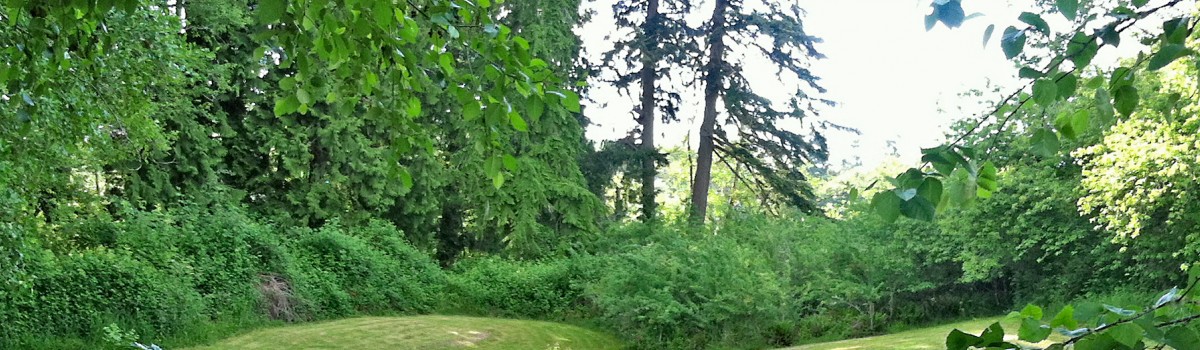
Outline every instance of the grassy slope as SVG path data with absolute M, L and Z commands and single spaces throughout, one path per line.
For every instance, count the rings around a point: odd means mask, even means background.
M 411 317 L 365 317 L 257 330 L 204 347 L 191 348 L 192 350 L 225 349 L 354 349 L 359 350 L 382 349 L 449 349 L 466 348 L 486 350 L 542 350 L 557 349 L 596 350 L 619 349 L 622 345 L 616 338 L 597 332 L 573 326 L 547 322 L 452 316 L 415 316 Z
M 879 336 L 808 345 L 791 348 L 787 350 L 906 350 L 929 349 L 945 349 L 945 339 L 947 334 L 955 328 L 976 335 L 999 319 L 993 318 L 987 318 L 942 325 Z M 1006 321 L 1001 323 L 1006 332 L 1006 340 L 1015 341 L 1015 334 L 1018 325 L 1014 322 Z

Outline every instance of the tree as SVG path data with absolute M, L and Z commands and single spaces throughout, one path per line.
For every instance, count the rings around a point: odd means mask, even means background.
M 788 130 L 780 124 L 790 120 L 804 122 L 808 116 L 816 113 L 816 105 L 831 103 L 813 95 L 825 92 L 807 67 L 809 60 L 823 57 L 815 48 L 817 39 L 805 33 L 800 9 L 794 5 L 785 10 L 779 3 L 764 2 L 748 7 L 745 0 L 716 0 L 712 16 L 706 25 L 707 58 L 703 69 L 704 85 L 704 103 L 696 168 L 692 188 L 692 221 L 703 223 L 707 212 L 709 188 L 714 157 L 739 164 L 751 170 L 755 177 L 754 183 L 745 185 L 779 192 L 789 204 L 810 212 L 816 210 L 811 187 L 806 182 L 802 166 L 825 161 L 827 152 L 822 130 L 827 124 L 809 121 L 810 135 Z M 801 82 L 786 108 L 779 108 L 768 99 L 755 93 L 741 70 L 749 62 L 737 60 L 735 54 L 753 52 Z M 725 118 L 718 122 L 719 109 L 724 110 Z M 739 44 L 730 49 L 727 41 Z M 768 11 L 751 10 L 764 8 Z
M 616 87 L 627 91 L 635 82 L 639 85 L 640 105 L 637 109 L 640 139 L 639 152 L 630 155 L 636 156 L 640 163 L 635 169 L 641 181 L 640 202 L 642 219 L 648 221 L 653 220 L 657 214 L 656 188 L 657 168 L 665 159 L 658 151 L 655 144 L 655 126 L 660 118 L 663 122 L 677 121 L 676 114 L 681 97 L 679 93 L 665 88 L 659 78 L 672 67 L 685 66 L 694 60 L 695 44 L 683 15 L 689 13 L 692 6 L 690 0 L 622 0 L 613 5 L 614 13 L 618 26 L 635 29 L 633 35 L 615 43 L 613 50 L 604 54 L 602 68 L 615 73 L 617 77 L 613 82 Z M 626 69 L 638 72 L 634 74 L 625 73 Z M 617 63 L 623 64 L 627 67 L 618 67 Z
M 1080 79 L 1101 47 L 1120 45 L 1126 31 L 1140 21 L 1171 13 L 1184 2 L 1175 0 L 1153 5 L 1143 0 L 1094 3 L 1063 0 L 1018 17 L 1028 28 L 1008 27 L 999 42 L 1007 58 L 1020 58 L 1020 76 L 1031 81 L 999 102 L 994 110 L 979 116 L 968 132 L 944 146 L 924 151 L 926 165 L 908 170 L 905 181 L 895 181 L 896 189 L 877 196 L 873 206 L 886 218 L 894 220 L 916 197 L 941 199 L 941 190 L 930 196 L 909 196 L 926 182 L 958 172 L 968 172 L 985 198 L 996 190 L 994 166 L 971 161 L 987 155 L 968 152 L 959 143 L 994 119 L 995 129 L 1003 129 L 1026 104 L 1049 109 L 1082 100 L 1081 86 L 1094 93 L 1094 107 L 1069 110 L 1056 117 L 1051 128 L 1031 124 L 1030 152 L 1051 158 L 1061 152 L 1061 139 L 1074 140 L 1091 127 L 1089 116 L 1104 120 L 1119 116 L 1115 123 L 1099 123 L 1107 128 L 1103 140 L 1076 153 L 1083 164 L 1083 186 L 1088 193 L 1078 202 L 1083 213 L 1097 215 L 1097 220 L 1124 242 L 1142 235 L 1153 236 L 1149 241 L 1134 239 L 1137 248 L 1151 248 L 1152 256 L 1141 261 L 1156 265 L 1163 257 L 1182 258 L 1188 275 L 1182 288 L 1174 287 L 1139 311 L 1107 305 L 1068 306 L 1051 318 L 1033 304 L 1010 316 L 1022 322 L 1017 334 L 1022 341 L 1043 342 L 1055 328 L 1069 339 L 1050 345 L 1049 349 L 1087 349 L 1198 348 L 1200 334 L 1191 323 L 1200 317 L 1193 308 L 1195 287 L 1200 283 L 1200 269 L 1191 268 L 1188 261 L 1196 258 L 1193 247 L 1194 205 L 1189 204 L 1189 184 L 1194 182 L 1187 150 L 1193 147 L 1194 126 L 1188 126 L 1186 113 L 1174 114 L 1182 95 L 1177 93 L 1147 103 L 1146 96 L 1161 95 L 1161 86 L 1138 86 L 1136 77 L 1143 71 L 1155 72 L 1185 57 L 1195 57 L 1193 33 L 1197 19 L 1193 9 L 1182 10 L 1188 15 L 1166 17 L 1160 31 L 1140 36 L 1152 52 L 1139 54 L 1136 61 L 1079 84 Z M 1005 340 L 1005 330 L 998 322 L 977 336 L 956 330 L 946 337 L 947 349 L 1016 347 Z M 933 12 L 926 20 L 930 27 L 940 21 L 953 28 L 965 21 L 960 0 L 933 1 Z M 1059 41 L 1067 48 L 1047 55 L 1025 52 L 1029 38 L 1042 43 Z M 1067 31 L 1055 32 L 1041 15 L 1058 12 L 1072 24 Z M 938 208 L 938 202 L 916 204 L 924 214 Z M 933 216 L 902 213 L 907 216 L 929 219 Z M 994 29 L 993 25 L 985 31 L 985 42 Z M 1166 245 L 1173 253 L 1161 252 Z
M 532 57 L 530 42 L 496 20 L 499 12 L 491 1 L 424 0 L 400 2 L 389 0 L 303 2 L 280 0 L 245 1 L 193 0 L 163 6 L 130 0 L 110 1 L 9 1 L 0 3 L 0 40 L 5 47 L 0 63 L 0 107 L 33 127 L 3 129 L 4 153 L 15 152 L 0 188 L 7 195 L 5 217 L 36 218 L 44 215 L 56 193 L 34 181 L 23 183 L 15 175 L 28 172 L 56 174 L 53 183 L 79 185 L 70 178 L 80 171 L 108 170 L 94 181 L 98 188 L 106 186 L 146 207 L 168 204 L 217 180 L 240 187 L 253 207 L 290 223 L 316 226 L 331 218 L 359 220 L 389 208 L 415 182 L 405 163 L 435 157 L 434 140 L 422 119 L 436 113 L 464 125 L 461 140 L 494 166 L 482 167 L 482 175 L 498 188 L 518 170 L 510 143 L 542 115 L 572 116 L 580 110 L 578 97 L 543 60 Z M 7 220 L 1 242 L 7 262 L 19 260 L 24 235 L 38 228 L 34 220 Z M 181 7 L 195 12 L 196 29 L 181 21 Z M 128 21 L 146 29 L 111 32 L 103 28 L 123 28 Z M 460 109 L 431 109 L 444 101 L 456 101 Z M 88 85 L 100 82 L 123 81 L 103 89 Z M 105 161 L 80 163 L 89 154 Z M 174 164 L 153 170 L 143 166 L 162 163 Z M 71 91 L 100 92 L 93 95 L 74 95 Z M 19 270 L 5 268 L 3 278 Z M 457 70 L 469 64 L 480 69 Z

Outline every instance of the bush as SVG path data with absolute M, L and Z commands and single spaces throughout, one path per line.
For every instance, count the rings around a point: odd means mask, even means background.
M 772 266 L 762 253 L 724 236 L 701 235 L 693 236 L 668 230 L 655 242 L 619 255 L 604 268 L 601 277 L 588 291 L 604 323 L 626 337 L 638 348 L 703 348 L 719 344 L 736 344 L 740 347 L 767 344 L 778 337 L 774 329 L 785 321 L 785 310 L 791 309 L 791 301 Z
M 593 267 L 596 259 L 582 256 L 571 258 L 563 258 L 533 262 L 512 261 L 493 257 L 477 258 L 461 261 L 455 265 L 454 273 L 450 275 L 449 307 L 462 312 L 496 316 L 551 319 L 575 318 L 587 312 L 583 292 L 585 286 L 595 279 L 596 271 Z
M 296 258 L 291 274 L 296 292 L 314 318 L 324 318 L 350 315 L 355 313 L 426 312 L 433 310 L 444 285 L 445 276 L 432 260 L 400 240 L 380 239 L 379 235 L 391 230 L 390 237 L 402 237 L 400 232 L 381 223 L 374 223 L 362 232 L 350 229 L 350 233 L 361 233 L 365 237 L 374 237 L 371 242 L 347 233 L 345 229 L 334 223 L 318 230 L 296 229 L 291 233 L 295 240 L 293 247 Z
M 190 205 L 166 212 L 135 212 L 117 226 L 121 229 L 117 237 L 117 247 L 131 251 L 139 260 L 146 261 L 189 281 L 205 301 L 205 313 L 212 319 L 256 317 L 262 314 L 260 293 L 256 289 L 261 274 L 284 273 L 292 263 L 292 258 L 283 247 L 279 235 L 273 227 L 255 221 L 242 208 L 225 204 L 212 203 Z
M 56 338 L 96 339 L 103 336 L 103 328 L 115 322 L 141 335 L 153 338 L 179 331 L 200 322 L 204 305 L 199 294 L 184 281 L 154 268 L 149 264 L 136 260 L 128 254 L 104 249 L 93 249 L 62 256 L 43 253 L 29 259 L 27 267 L 33 276 L 27 290 L 7 296 L 12 299 L 6 301 L 5 322 L 0 323 L 0 333 L 8 335 L 30 335 L 27 340 L 40 335 Z M 16 347 L 24 347 L 32 344 L 7 344 Z M 20 337 L 7 340 L 21 342 Z

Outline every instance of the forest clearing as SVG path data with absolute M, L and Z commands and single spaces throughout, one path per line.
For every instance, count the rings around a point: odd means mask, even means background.
M 1185 0 L 0 0 L 0 349 L 864 349 L 1199 349 L 1200 216 L 1200 4 Z

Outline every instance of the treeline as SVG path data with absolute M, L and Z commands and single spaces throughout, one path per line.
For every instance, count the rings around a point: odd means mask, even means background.
M 614 331 L 636 348 L 759 348 L 870 334 L 941 319 L 1002 313 L 1028 301 L 1063 302 L 1096 293 L 1138 293 L 1172 285 L 1180 264 L 1195 259 L 1194 240 L 1177 232 L 1193 232 L 1195 210 L 1188 196 L 1194 173 L 1160 166 L 1174 160 L 1193 161 L 1194 101 L 1182 98 L 1196 87 L 1155 75 L 1140 77 L 1146 118 L 1092 119 L 1106 128 L 1062 142 L 1077 153 L 1028 154 L 1027 126 L 1056 123 L 1045 108 L 1029 107 L 1013 122 L 971 141 L 1001 169 L 996 195 L 938 213 L 939 220 L 884 222 L 871 213 L 865 198 L 800 168 L 823 157 L 824 148 L 774 127 L 773 121 L 804 115 L 805 107 L 788 114 L 752 104 L 730 117 L 763 129 L 738 130 L 743 139 L 789 137 L 786 145 L 715 140 L 716 153 L 740 161 L 712 168 L 708 211 L 697 221 L 691 206 L 646 202 L 659 191 L 643 177 L 666 157 L 655 149 L 614 142 L 596 149 L 584 139 L 578 95 L 583 89 L 578 39 L 571 31 L 579 21 L 577 1 L 550 0 L 454 7 L 443 1 L 383 2 L 366 12 L 281 1 L 189 0 L 158 7 L 127 1 L 65 6 L 51 2 L 0 4 L 0 40 L 7 55 L 0 55 L 0 156 L 0 278 L 0 348 L 119 348 L 131 339 L 173 346 L 197 344 L 259 326 L 368 314 L 461 313 L 567 321 Z M 717 39 L 755 23 L 767 26 L 793 17 L 745 15 L 743 7 L 724 2 L 732 26 Z M 692 194 L 697 176 L 670 168 L 662 177 L 678 199 Z M 1130 175 L 1182 190 L 1127 197 Z M 838 215 L 819 213 L 813 192 L 827 194 Z M 799 28 L 778 26 L 802 45 L 813 43 Z M 719 51 L 711 70 L 736 72 Z M 771 148 L 788 161 L 753 162 Z M 738 89 L 741 102 L 768 103 Z M 674 23 L 654 16 L 645 23 L 649 27 Z M 650 8 L 629 5 L 618 10 L 640 13 Z M 654 123 L 653 102 L 641 120 Z M 634 56 L 629 62 L 665 69 Z M 1134 137 L 1157 129 L 1156 139 Z M 131 7 L 106 12 L 116 2 Z M 826 182 L 811 189 L 812 177 Z

